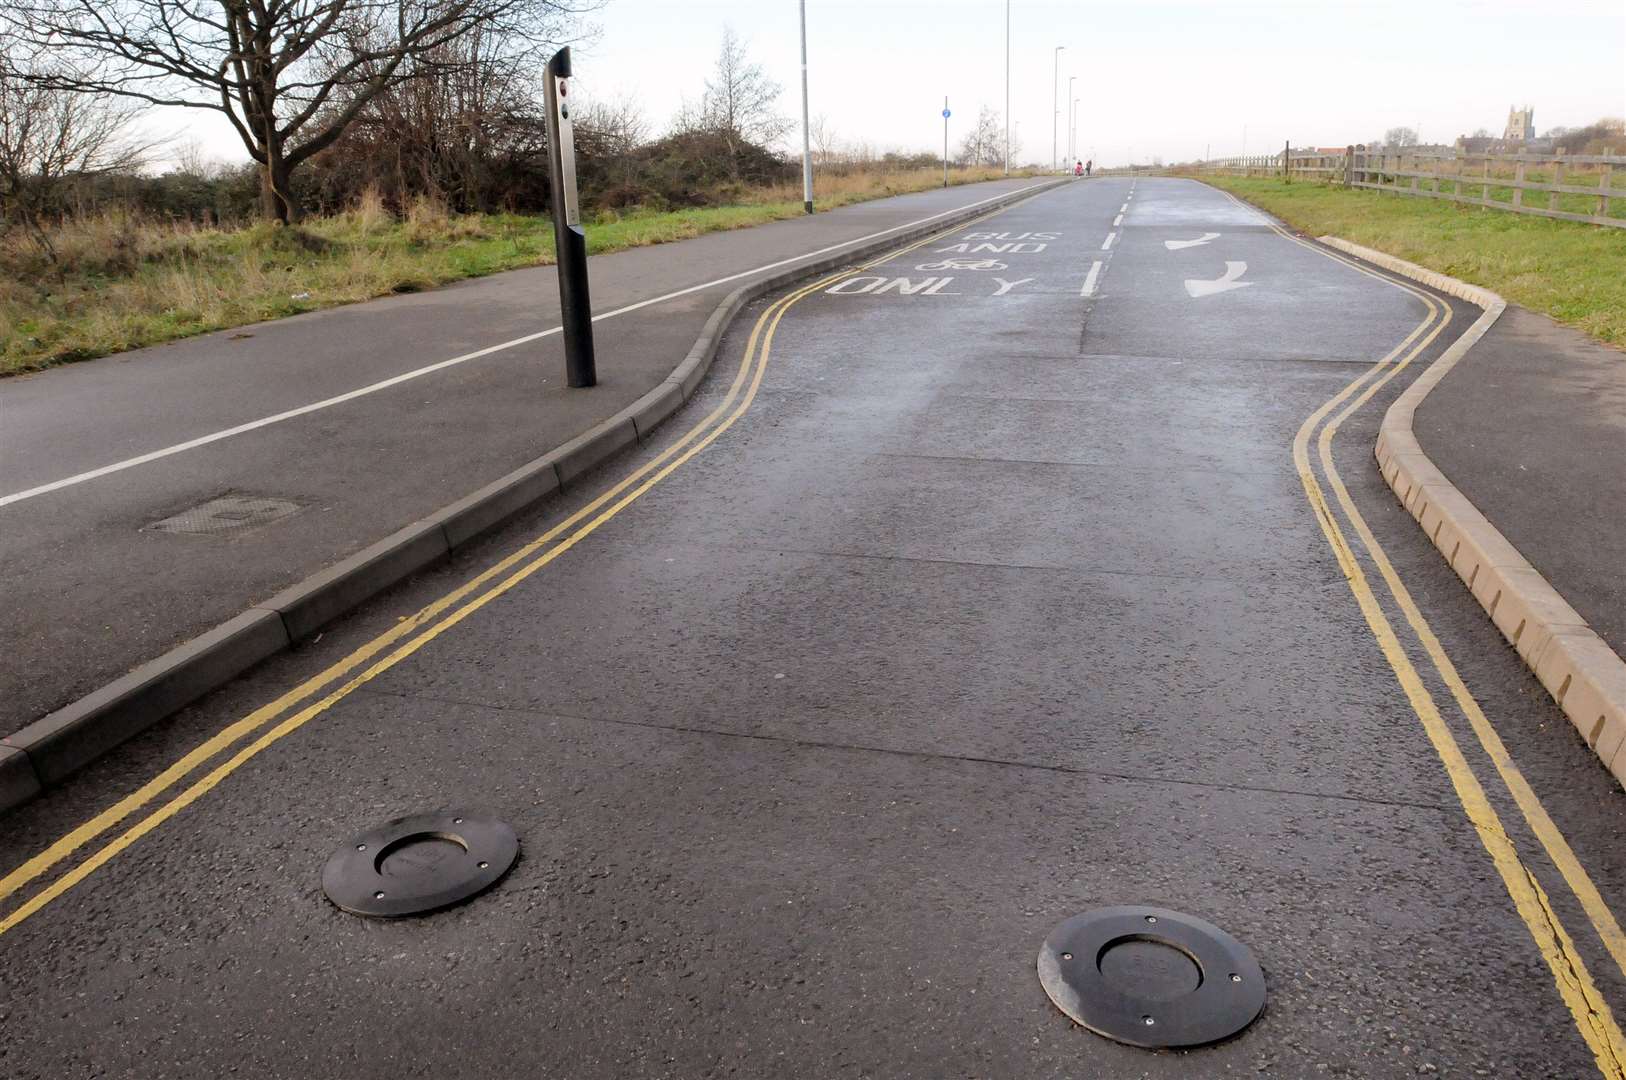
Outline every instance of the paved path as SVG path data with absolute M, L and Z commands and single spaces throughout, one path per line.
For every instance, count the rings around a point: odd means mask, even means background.
M 557 334 L 522 340 L 558 328 L 558 293 L 553 267 L 506 273 L 433 291 L 340 308 L 201 337 L 0 383 L 0 578 L 8 583 L 0 649 L 10 660 L 0 678 L 0 734 L 7 734 L 560 445 L 626 406 L 666 378 L 687 352 L 721 297 L 772 267 L 1034 183 L 1010 180 L 882 200 L 801 219 L 594 258 L 591 275 L 597 325 L 600 386 L 580 392 L 564 387 L 562 347 Z M 271 498 L 298 510 L 268 525 L 203 536 L 156 531 L 154 524 L 228 494 Z M 318 408 L 146 463 L 131 462 L 314 405 Z M 368 393 L 366 389 L 481 350 L 494 350 Z M 112 467 L 117 471 L 75 483 L 74 478 Z
M 1510 306 L 1499 321 L 1423 402 L 1416 415 L 1415 432 L 1426 453 L 1616 652 L 1626 656 L 1626 469 L 1626 357 L 1528 310 Z
M 740 321 L 704 392 L 629 461 L 339 625 L 317 645 L 276 660 L 7 818 L 0 864 L 0 1075 L 694 1077 L 1618 1076 L 1626 975 L 1605 937 L 1625 888 L 1623 798 L 1371 468 L 1372 433 L 1387 401 L 1471 319 L 1300 245 L 1214 190 L 1183 181 L 1105 180 L 1066 187 Z M 1050 927 L 1075 912 L 1120 902 L 1163 905 L 1211 919 L 1251 945 L 1269 980 L 1266 1013 L 1239 1038 L 1185 1055 L 1131 1050 L 1077 1028 L 1045 999 L 1033 963 Z M 495 813 L 516 826 L 524 852 L 508 878 L 469 905 L 426 919 L 379 924 L 337 912 L 317 884 L 328 853 L 374 822 L 445 806 Z M 1386 551 L 1488 721 L 1477 731 L 1395 611 L 1370 554 Z M 529 543 L 523 553 L 443 608 L 400 622 Z M 1522 804 L 1509 793 L 1509 761 L 1523 770 Z

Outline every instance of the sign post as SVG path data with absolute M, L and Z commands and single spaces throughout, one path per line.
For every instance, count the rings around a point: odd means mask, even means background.
M 944 122 L 943 177 L 943 184 L 945 188 L 949 186 L 948 169 L 948 121 L 951 114 L 948 104 L 948 99 L 946 95 L 942 115 Z
M 546 131 L 549 146 L 552 212 L 556 245 L 556 266 L 559 288 L 568 385 L 576 389 L 597 384 L 587 266 L 586 241 L 580 218 L 573 139 L 573 126 L 566 101 L 567 81 L 571 74 L 570 47 L 560 49 L 547 63 L 544 84 Z

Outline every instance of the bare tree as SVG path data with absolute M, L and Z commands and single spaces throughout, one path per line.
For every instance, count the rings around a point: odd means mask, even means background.
M 838 151 L 838 138 L 826 114 L 820 113 L 813 117 L 809 124 L 809 138 L 814 161 L 818 164 L 827 164 L 835 162 Z
M 704 126 L 724 135 L 731 157 L 737 157 L 738 143 L 742 141 L 761 146 L 773 143 L 786 132 L 790 123 L 774 109 L 782 91 L 779 84 L 770 79 L 762 67 L 750 61 L 744 44 L 730 27 L 725 27 L 721 47 L 712 77 L 707 81 L 699 115 Z
M 586 102 L 578 101 L 572 113 L 576 130 L 594 135 L 605 152 L 617 156 L 626 156 L 648 140 L 651 125 L 637 101 L 628 95 L 623 94 L 614 98 L 590 98 Z
M 25 77 L 28 69 L 16 63 L 9 50 L 0 53 L 0 224 L 17 223 L 24 225 L 50 260 L 55 261 L 55 252 L 42 220 L 47 214 L 62 210 L 65 186 L 75 179 L 111 172 L 134 170 L 141 165 L 154 144 L 133 139 L 127 128 L 139 109 L 132 103 L 110 102 L 32 82 Z
M 174 171 L 182 175 L 207 180 L 218 178 L 225 172 L 224 163 L 218 158 L 208 153 L 200 141 L 194 138 L 181 142 L 175 149 L 172 156 Z
M 963 165 L 1002 165 L 1004 152 L 1004 133 L 999 113 L 988 106 L 982 106 L 974 124 L 962 139 L 956 160 Z
M 1384 135 L 1383 144 L 1387 146 L 1398 147 L 1407 147 L 1416 146 L 1419 140 L 1417 132 L 1411 128 L 1402 126 L 1389 129 Z
M 477 29 L 487 31 L 509 55 L 535 55 L 561 38 L 575 16 L 595 4 L 594 0 L 7 0 L 0 8 L 0 26 L 52 59 L 28 74 L 33 83 L 47 88 L 116 95 L 157 105 L 217 111 L 227 116 L 261 172 L 263 213 L 286 222 L 299 216 L 289 179 L 298 166 L 333 143 L 368 103 L 385 88 L 422 71 L 432 54 Z

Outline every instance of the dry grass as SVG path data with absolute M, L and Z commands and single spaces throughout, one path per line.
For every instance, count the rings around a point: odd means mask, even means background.
M 551 222 L 537 215 L 454 215 L 439 200 L 418 199 L 398 218 L 370 191 L 349 212 L 287 228 L 266 224 L 231 230 L 138 219 L 125 214 L 106 214 L 69 221 L 51 231 L 54 259 L 19 229 L 0 235 L 0 375 L 12 375 L 210 331 L 553 261 Z M 679 240 L 715 231 L 746 227 L 803 214 L 799 183 L 743 191 L 735 205 L 662 212 L 639 210 L 602 213 L 588 229 L 590 252 L 599 253 Z M 819 176 L 815 202 L 820 209 L 941 186 L 939 169 Z M 950 178 L 956 184 L 999 178 L 997 169 L 955 169 Z

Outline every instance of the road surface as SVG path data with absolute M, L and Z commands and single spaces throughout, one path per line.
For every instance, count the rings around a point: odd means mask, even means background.
M 0 675 L 0 736 L 30 723 L 565 443 L 639 398 L 672 374 L 723 297 L 742 284 L 822 253 L 1033 185 L 1029 178 L 882 199 L 804 218 L 597 257 L 591 271 L 601 383 L 588 391 L 565 387 L 554 267 L 539 267 L 194 338 L 0 382 L 0 575 L 8 584 L 7 609 L 0 621 L 0 650 L 14 660 Z M 256 500 L 227 510 L 274 507 L 282 516 L 201 535 L 167 530 L 162 524 L 223 497 Z
M 1377 477 L 1370 451 L 1381 408 L 1472 319 L 1453 303 L 1329 257 L 1216 191 L 1184 180 L 1074 183 L 883 261 L 816 282 L 741 316 L 703 393 L 644 448 L 581 489 L 142 737 L 8 818 L 0 854 L 0 1072 L 8 1076 L 803 1076 L 812 1077 L 1621 1076 L 1623 796 Z M 1268 979 L 1265 1013 L 1236 1039 L 1185 1053 L 1133 1050 L 1080 1029 L 1048 1002 L 1033 969 L 1044 936 L 1070 914 L 1114 904 L 1151 904 L 1202 916 L 1249 945 Z M 436 808 L 494 814 L 515 826 L 523 852 L 507 878 L 470 904 L 426 918 L 379 923 L 339 912 L 320 892 L 328 854 L 379 821 Z

